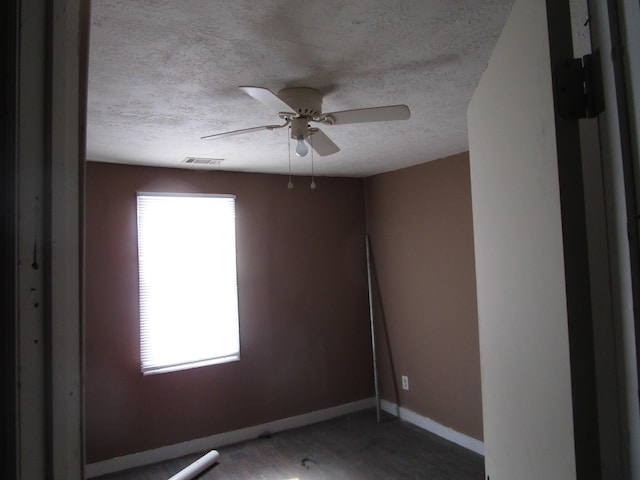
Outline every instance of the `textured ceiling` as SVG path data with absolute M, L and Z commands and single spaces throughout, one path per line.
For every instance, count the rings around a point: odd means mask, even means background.
M 334 155 L 313 158 L 317 175 L 366 176 L 429 161 L 467 149 L 466 108 L 511 7 L 513 0 L 325 0 L 321 1 L 301 0 L 101 0 L 92 2 L 88 111 L 87 158 L 98 161 L 193 168 L 181 163 L 186 156 L 224 158 L 224 163 L 208 169 L 278 173 L 287 173 L 289 157 L 286 129 L 257 132 L 215 140 L 199 140 L 203 135 L 282 122 L 273 111 L 236 88 L 240 85 L 262 86 L 276 92 L 285 87 L 302 86 L 317 88 L 324 93 L 323 112 L 405 103 L 411 108 L 411 120 L 320 127 L 342 150 Z M 293 173 L 309 174 L 312 157 L 291 157 Z

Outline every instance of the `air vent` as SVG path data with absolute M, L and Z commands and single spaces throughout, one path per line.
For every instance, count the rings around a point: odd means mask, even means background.
M 182 162 L 182 163 L 198 165 L 220 165 L 225 159 L 215 158 L 190 157 L 186 157 Z

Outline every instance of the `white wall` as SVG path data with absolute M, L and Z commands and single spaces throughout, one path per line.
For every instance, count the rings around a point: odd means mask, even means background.
M 468 109 L 470 159 L 479 321 L 486 472 L 493 479 L 576 479 L 567 309 L 555 122 L 545 1 L 521 0 L 516 3 Z

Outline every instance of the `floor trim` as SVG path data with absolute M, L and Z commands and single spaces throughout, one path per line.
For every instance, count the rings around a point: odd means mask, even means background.
M 484 456 L 484 443 L 481 441 L 466 435 L 441 424 L 429 418 L 418 414 L 403 407 L 399 407 L 394 403 L 385 400 L 381 400 L 381 409 L 406 421 L 467 449 Z
M 295 428 L 320 422 L 375 406 L 375 398 L 368 398 L 362 400 L 271 422 L 189 441 L 132 454 L 90 464 L 85 466 L 85 478 L 91 478 L 167 460 L 224 446 L 255 438 L 266 432 L 276 432 Z
M 375 398 L 369 398 L 358 401 L 250 427 L 167 446 L 119 457 L 86 465 L 85 470 L 85 478 L 91 478 L 163 461 L 224 446 L 255 438 L 266 432 L 276 432 L 304 426 L 323 421 L 375 406 Z M 478 440 L 456 431 L 437 422 L 386 400 L 381 400 L 381 409 L 408 422 L 478 454 L 484 455 L 484 443 Z

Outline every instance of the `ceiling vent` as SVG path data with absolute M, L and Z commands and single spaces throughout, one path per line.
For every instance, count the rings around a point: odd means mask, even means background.
M 197 165 L 219 165 L 225 160 L 220 158 L 214 158 L 192 157 L 187 157 L 181 162 L 183 163 Z

